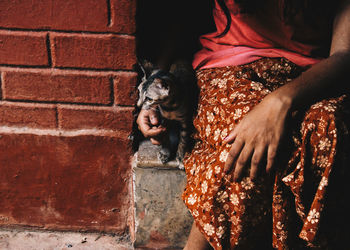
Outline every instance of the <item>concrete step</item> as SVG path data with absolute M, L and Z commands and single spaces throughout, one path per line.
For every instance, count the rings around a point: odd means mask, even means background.
M 0 249 L 3 250 L 129 250 L 134 249 L 129 241 L 117 236 L 107 235 L 95 233 L 58 232 L 50 232 L 27 230 L 23 231 L 13 230 L 0 230 Z
M 158 160 L 156 155 L 159 150 L 158 146 L 152 145 L 148 140 L 141 143 L 135 158 L 134 171 L 135 222 L 135 247 L 138 249 L 182 249 L 186 241 L 193 221 L 191 216 L 184 204 L 181 198 L 182 193 L 186 183 L 186 178 L 184 170 L 180 169 L 174 160 L 164 165 Z

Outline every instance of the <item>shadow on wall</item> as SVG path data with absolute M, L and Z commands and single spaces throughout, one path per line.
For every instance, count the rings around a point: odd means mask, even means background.
M 143 1 L 145 0 L 137 0 L 136 24 L 137 54 L 138 58 L 144 58 L 154 62 L 163 54 L 167 55 L 168 51 L 166 47 L 175 46 L 174 60 L 179 58 L 191 60 L 193 55 L 200 47 L 198 41 L 199 35 L 215 30 L 215 26 L 212 22 L 212 14 L 213 0 L 179 0 L 175 1 L 153 0 Z

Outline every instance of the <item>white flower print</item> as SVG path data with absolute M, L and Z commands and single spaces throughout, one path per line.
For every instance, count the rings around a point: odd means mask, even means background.
M 222 162 L 226 162 L 226 160 L 228 156 L 228 154 L 229 154 L 227 150 L 223 150 L 220 155 L 219 158 L 220 161 Z
M 227 98 L 222 98 L 221 97 L 220 102 L 225 105 L 229 103 Z
M 316 209 L 312 209 L 309 213 L 307 219 L 311 224 L 313 224 L 318 223 L 320 215 L 319 211 L 318 213 Z
M 198 217 L 199 216 L 199 212 L 197 210 L 193 210 L 193 215 L 194 217 Z
M 216 234 L 218 238 L 222 238 L 223 234 L 224 236 L 225 231 L 224 227 L 220 226 L 219 227 L 216 232 Z
M 206 202 L 203 204 L 203 208 L 207 211 L 210 211 L 212 209 L 212 205 L 208 202 Z
M 226 137 L 228 134 L 228 130 L 226 127 L 221 133 L 221 139 L 227 138 Z
M 328 185 L 328 179 L 326 177 L 322 177 L 322 178 L 319 185 L 318 189 L 320 190 L 324 190 L 322 189 Z
M 203 194 L 207 192 L 208 188 L 208 186 L 207 181 L 203 181 L 202 186 L 201 184 L 201 189 Z
M 282 225 L 281 221 L 279 221 L 276 223 L 276 227 L 278 230 L 282 230 L 283 228 L 283 223 Z
M 218 87 L 221 88 L 226 88 L 227 84 L 227 79 L 220 79 L 220 81 L 218 83 Z
M 239 198 L 237 194 L 233 193 L 230 195 L 230 200 L 233 205 L 237 206 L 239 203 Z
M 293 174 L 293 173 L 287 176 L 282 179 L 283 182 L 288 183 L 292 181 L 294 177 Z
M 208 124 L 205 130 L 206 136 L 208 137 L 209 136 L 211 132 L 211 128 L 209 124 Z
M 220 203 L 224 203 L 228 197 L 228 195 L 226 191 L 220 191 L 216 194 L 219 196 L 215 199 Z
M 230 96 L 229 98 L 232 100 L 238 97 L 238 92 L 233 92 Z
M 253 90 L 261 91 L 262 89 L 262 84 L 257 82 L 251 82 L 251 86 Z
M 317 126 L 313 123 L 309 123 L 308 125 L 307 123 L 307 129 L 310 131 L 314 130 L 316 127 Z
M 219 174 L 221 170 L 220 166 L 217 166 L 213 169 L 215 170 L 215 174 Z
M 214 139 L 213 137 L 214 141 L 217 141 L 220 135 L 220 131 L 221 133 L 220 129 L 216 129 L 214 133 Z
M 326 168 L 329 164 L 328 157 L 326 156 L 320 155 L 322 156 L 318 156 L 317 159 L 317 165 L 321 168 Z
M 242 115 L 242 109 L 236 109 L 234 113 L 233 118 L 235 120 L 239 119 Z
M 197 195 L 195 194 L 190 194 L 187 200 L 187 201 L 190 205 L 194 205 L 197 201 Z
M 309 240 L 307 236 L 307 232 L 304 230 L 302 230 L 300 234 L 300 238 L 303 239 L 307 241 Z
M 231 220 L 233 224 L 233 225 L 237 226 L 240 222 L 240 220 L 238 216 L 231 216 Z
M 221 111 L 220 110 L 216 105 L 213 110 L 215 113 L 216 114 L 217 114 Z
M 208 122 L 211 123 L 213 122 L 215 118 L 213 113 L 208 111 L 206 113 Z
M 213 170 L 211 169 L 209 169 L 206 174 L 206 179 L 209 180 L 211 179 Z
M 251 107 L 247 106 L 243 108 L 243 113 L 247 113 L 250 109 L 250 108 Z
M 240 199 L 244 200 L 245 199 L 247 198 L 247 194 L 244 192 L 240 192 L 239 195 Z
M 215 233 L 214 226 L 211 225 L 207 223 L 208 224 L 205 224 L 203 228 L 206 234 L 209 236 L 213 235 Z
M 225 221 L 225 217 L 224 214 L 220 214 L 218 218 L 218 221 L 221 222 Z
M 329 104 L 324 106 L 324 109 L 329 112 L 334 112 L 336 110 L 336 106 L 331 104 L 330 102 Z
M 313 109 L 317 109 L 322 107 L 323 105 L 323 103 L 319 102 L 315 104 L 314 104 L 309 108 Z
M 197 167 L 196 164 L 193 164 L 192 168 L 190 169 L 190 173 L 192 176 L 195 172 Z
M 246 190 L 250 190 L 254 187 L 254 183 L 252 182 L 250 178 L 244 178 L 242 182 L 241 183 L 242 187 Z
M 324 150 L 328 151 L 330 149 L 331 145 L 331 141 L 327 138 L 322 138 L 320 141 L 318 146 L 320 150 Z

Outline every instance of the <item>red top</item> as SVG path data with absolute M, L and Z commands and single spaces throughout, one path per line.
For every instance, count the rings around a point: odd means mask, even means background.
M 195 54 L 193 64 L 194 68 L 210 68 L 246 64 L 264 57 L 284 57 L 296 64 L 302 66 L 309 66 L 318 62 L 323 58 L 316 53 L 322 49 L 327 49 L 327 43 L 329 39 L 325 39 L 325 33 L 329 31 L 324 27 L 319 29 L 304 24 L 291 26 L 284 23 L 279 16 L 276 8 L 266 6 L 266 10 L 262 10 L 261 13 L 254 16 L 240 13 L 236 14 L 237 10 L 237 6 L 233 0 L 227 0 L 226 4 L 231 13 L 232 23 L 229 32 L 222 37 L 216 39 L 216 36 L 222 33 L 226 26 L 227 19 L 217 2 L 213 12 L 217 31 L 203 36 L 199 39 L 204 48 Z

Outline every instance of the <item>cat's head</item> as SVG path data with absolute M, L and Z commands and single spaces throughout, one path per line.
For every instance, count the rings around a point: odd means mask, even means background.
M 148 72 L 143 68 L 144 75 L 141 82 L 138 87 L 139 97 L 137 104 L 138 107 L 142 107 L 144 109 L 149 109 L 158 105 L 164 103 L 169 100 L 171 90 L 171 86 L 174 80 L 171 74 L 165 71 L 158 69 L 153 69 Z

